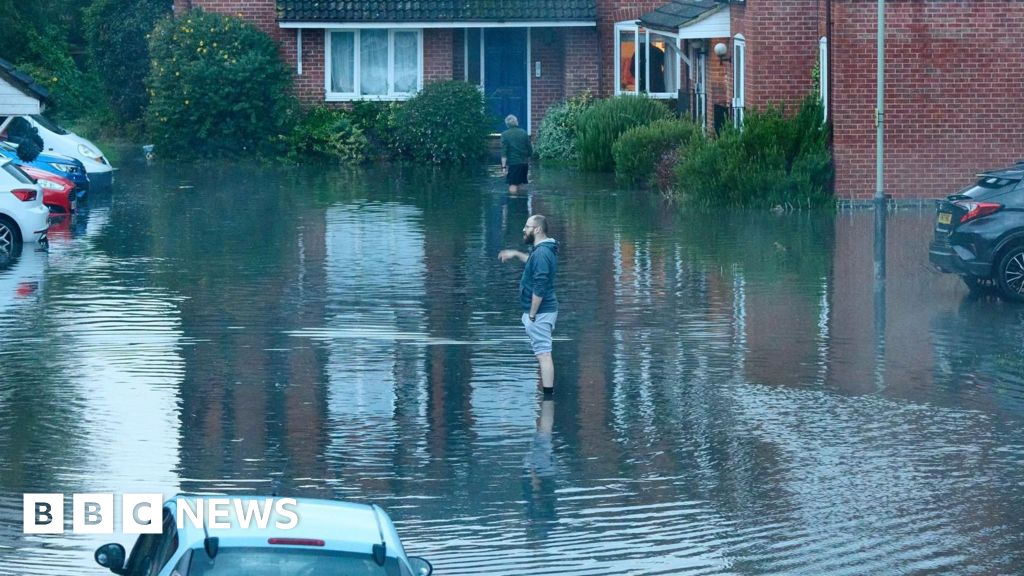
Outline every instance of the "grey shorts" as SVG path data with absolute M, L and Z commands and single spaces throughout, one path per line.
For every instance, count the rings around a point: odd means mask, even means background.
M 538 313 L 535 321 L 531 322 L 527 313 L 524 312 L 521 319 L 523 323 L 530 341 L 534 354 L 551 353 L 552 349 L 552 335 L 558 315 L 557 311 L 549 313 Z

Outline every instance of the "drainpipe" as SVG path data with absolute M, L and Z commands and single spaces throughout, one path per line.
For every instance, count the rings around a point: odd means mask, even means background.
M 875 118 L 876 132 L 876 188 L 874 200 L 879 207 L 884 201 L 884 113 L 884 74 L 885 52 L 885 0 L 878 0 L 877 60 L 877 102 Z
M 828 101 L 826 102 L 828 119 L 833 122 L 833 104 L 834 96 L 832 79 L 833 73 L 833 54 L 834 50 L 833 35 L 832 6 L 832 0 L 826 0 L 826 15 L 827 63 L 827 77 L 821 80 L 827 83 L 827 87 Z M 834 137 L 834 130 L 829 130 L 829 147 L 832 148 L 832 141 Z

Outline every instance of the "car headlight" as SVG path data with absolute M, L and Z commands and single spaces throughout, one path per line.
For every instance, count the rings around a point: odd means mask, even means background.
M 74 165 L 59 163 L 49 163 L 49 165 L 58 170 L 66 173 L 70 173 L 74 170 Z
M 57 183 L 50 180 L 38 179 L 37 182 L 38 185 L 43 188 L 53 190 L 63 190 L 63 186 Z
M 78 150 L 82 155 L 95 160 L 100 160 L 102 154 L 83 144 L 78 144 Z

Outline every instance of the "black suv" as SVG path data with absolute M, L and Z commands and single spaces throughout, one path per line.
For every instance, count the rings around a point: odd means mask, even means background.
M 978 175 L 977 183 L 943 200 L 937 201 L 937 212 L 933 239 L 929 249 L 929 260 L 942 271 L 959 275 L 972 292 L 995 288 L 1006 299 L 1024 303 L 1024 187 L 1021 183 L 1024 178 L 1024 160 L 1009 168 L 988 171 Z

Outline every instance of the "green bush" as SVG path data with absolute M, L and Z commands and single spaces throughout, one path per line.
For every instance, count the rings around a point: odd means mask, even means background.
M 101 80 L 119 120 L 128 123 L 141 119 L 148 100 L 145 81 L 150 61 L 147 37 L 159 20 L 170 12 L 170 3 L 150 0 L 94 0 L 84 11 L 84 26 L 90 60 L 94 69 L 102 71 Z
M 631 128 L 671 117 L 671 111 L 662 103 L 644 96 L 625 95 L 597 102 L 582 114 L 579 121 L 577 144 L 581 169 L 592 171 L 611 171 L 615 165 L 612 155 L 612 146 L 620 135 Z
M 805 205 L 824 205 L 832 200 L 833 169 L 828 144 L 828 126 L 822 122 L 822 107 L 816 96 L 806 98 L 796 116 L 786 117 L 782 109 L 771 107 L 763 111 L 748 111 L 742 131 L 728 127 L 717 140 L 697 139 L 692 141 L 676 168 L 677 188 L 690 202 L 705 206 L 718 205 L 772 208 L 778 206 L 789 208 Z
M 578 159 L 576 147 L 577 129 L 579 119 L 583 112 L 593 104 L 593 98 L 589 92 L 586 92 L 567 101 L 556 103 L 550 107 L 540 125 L 538 132 L 537 152 L 539 159 L 547 161 L 576 163 Z
M 362 163 L 366 158 L 368 142 L 361 129 L 357 127 L 344 110 L 335 110 L 322 107 L 317 107 L 310 110 L 298 124 L 290 137 L 289 156 L 293 161 L 319 160 L 350 164 Z
M 352 107 L 350 118 L 354 125 L 363 132 L 367 139 L 369 146 L 368 154 L 374 157 L 387 157 L 393 155 L 396 147 L 397 115 L 401 105 L 395 102 L 363 101 L 356 101 Z
M 622 134 L 612 146 L 616 177 L 623 181 L 631 182 L 650 181 L 654 174 L 656 166 L 664 153 L 669 150 L 687 146 L 692 139 L 702 135 L 701 127 L 690 121 L 671 118 L 656 121 L 649 124 L 631 128 Z
M 268 35 L 240 19 L 195 9 L 175 18 L 166 18 L 158 23 L 150 37 L 151 70 L 147 80 L 150 99 L 145 118 L 154 142 L 162 157 L 224 156 L 269 153 L 286 141 L 294 115 L 290 72 L 279 58 L 275 44 Z
M 418 161 L 439 164 L 464 164 L 481 158 L 486 152 L 486 139 L 490 131 L 490 122 L 485 110 L 484 95 L 475 85 L 461 81 L 446 81 L 429 84 L 397 111 L 395 121 L 399 129 L 395 133 L 394 146 L 398 154 Z

